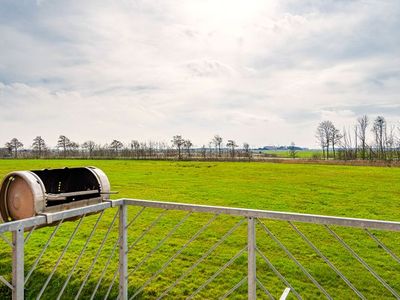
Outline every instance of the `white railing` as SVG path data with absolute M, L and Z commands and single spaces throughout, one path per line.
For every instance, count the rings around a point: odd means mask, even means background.
M 6 266 L 2 265 L 0 279 L 4 288 L 0 290 L 0 298 L 10 297 L 14 299 L 75 298 L 105 299 L 109 298 L 130 299 L 141 297 L 147 299 L 178 298 L 192 299 L 213 298 L 225 299 L 235 294 L 250 299 L 262 298 L 283 299 L 289 296 L 299 299 L 324 297 L 328 299 L 348 297 L 366 299 L 375 297 L 400 299 L 400 260 L 397 254 L 400 238 L 400 222 L 395 222 L 246 209 L 131 199 L 120 199 L 94 205 L 8 223 L 0 224 L 0 238 L 12 251 L 10 275 Z M 50 270 L 39 270 L 42 260 L 45 266 L 53 266 Z M 63 221 L 74 217 L 78 218 L 72 224 Z M 383 240 L 395 242 L 389 246 Z M 50 257 L 54 262 L 49 264 Z

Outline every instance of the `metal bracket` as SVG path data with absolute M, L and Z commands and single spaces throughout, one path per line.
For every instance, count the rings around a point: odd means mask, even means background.
M 49 224 L 53 223 L 53 214 L 51 213 L 40 213 L 37 215 L 42 215 L 46 217 L 46 223 Z
M 103 202 L 107 202 L 111 204 L 111 207 L 116 207 L 117 205 L 116 206 L 117 201 L 111 200 L 103 200 Z

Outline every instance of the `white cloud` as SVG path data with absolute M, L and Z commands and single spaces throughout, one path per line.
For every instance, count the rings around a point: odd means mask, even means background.
M 168 141 L 172 135 L 179 133 L 191 138 L 198 145 L 206 144 L 214 133 L 255 145 L 272 144 L 288 144 L 293 140 L 298 144 L 314 146 L 314 129 L 321 119 L 330 118 L 340 126 L 348 125 L 360 114 L 386 114 L 392 121 L 399 120 L 400 65 L 399 4 L 395 1 L 380 2 L 348 1 L 311 1 L 300 4 L 296 1 L 270 1 L 215 0 L 211 1 L 84 1 L 43 1 L 5 2 L 0 13 L 0 33 L 2 46 L 0 52 L 0 144 L 17 135 L 28 144 L 35 135 L 45 136 L 54 145 L 58 134 L 65 134 L 80 142 L 90 138 L 104 143 L 116 137 L 126 141 L 133 139 L 158 139 Z

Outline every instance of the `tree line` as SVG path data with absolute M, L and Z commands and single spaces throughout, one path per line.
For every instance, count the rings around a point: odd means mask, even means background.
M 31 145 L 27 148 L 22 148 L 25 146 L 19 139 L 15 138 L 6 143 L 1 156 L 17 158 L 121 158 L 144 159 L 198 159 L 205 160 L 209 159 L 230 160 L 252 160 L 253 154 L 248 143 L 243 143 L 242 147 L 239 147 L 235 140 L 230 139 L 225 143 L 221 136 L 215 135 L 207 145 L 203 145 L 199 148 L 194 148 L 192 141 L 179 135 L 172 136 L 171 143 L 152 141 L 141 142 L 137 140 L 133 140 L 127 143 L 114 139 L 110 143 L 103 145 L 90 140 L 86 141 L 81 144 L 73 141 L 65 135 L 60 135 L 58 139 L 56 147 L 50 147 L 40 135 L 34 138 Z
M 383 116 L 379 116 L 371 120 L 366 114 L 357 119 L 352 128 L 344 128 L 340 130 L 336 127 L 332 121 L 328 120 L 322 121 L 318 126 L 316 132 L 316 139 L 322 150 L 322 158 L 326 159 L 347 160 L 376 160 L 387 161 L 400 160 L 400 127 L 393 124 L 389 124 Z

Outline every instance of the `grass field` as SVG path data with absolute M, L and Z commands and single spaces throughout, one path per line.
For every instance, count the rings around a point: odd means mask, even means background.
M 322 151 L 320 150 L 300 150 L 296 151 L 296 158 L 307 159 L 311 159 L 315 156 L 320 158 L 322 155 Z M 279 158 L 290 158 L 290 154 L 288 150 L 265 150 L 261 152 L 273 155 Z
M 0 177 L 13 170 L 23 170 L 69 166 L 94 165 L 102 169 L 108 174 L 113 189 L 120 192 L 113 198 L 124 197 L 284 211 L 400 221 L 400 168 L 390 168 L 258 163 L 133 161 L 25 160 L 2 160 L 0 164 Z M 352 258 L 345 251 L 322 226 L 298 224 L 298 226 L 367 298 L 390 298 L 390 294 Z M 216 220 L 138 296 L 144 299 L 153 299 L 168 287 L 187 268 L 240 219 L 230 217 L 218 216 Z M 284 222 L 265 221 L 266 225 L 287 247 L 334 298 L 351 300 L 355 295 Z M 246 223 L 243 223 L 218 249 L 170 292 L 167 298 L 184 298 L 189 295 L 246 244 Z M 152 256 L 129 277 L 131 295 L 200 228 L 207 222 L 211 215 L 192 214 L 186 221 Z M 361 230 L 334 228 L 391 286 L 400 291 L 400 267 Z M 258 226 L 257 231 L 258 246 L 281 272 L 306 299 L 320 298 L 321 294 L 296 266 Z M 85 217 L 81 227 L 43 295 L 43 299 L 55 299 L 59 292 L 98 216 Z M 31 298 L 38 293 L 67 242 L 70 234 L 74 229 L 77 222 L 67 222 L 60 227 L 56 243 L 52 243 L 40 261 L 36 270 L 27 284 L 27 297 Z M 187 213 L 168 211 L 129 254 L 130 269 L 134 268 Z M 105 213 L 99 226 L 85 253 L 72 276 L 64 295 L 65 300 L 74 297 L 112 219 L 115 211 L 110 210 Z M 209 299 L 221 296 L 247 274 L 246 253 L 198 294 L 198 299 Z M 54 227 L 36 230 L 26 246 L 26 270 L 29 270 Z M 258 277 L 276 298 L 285 287 L 258 256 Z M 159 214 L 161 210 L 146 210 L 138 221 L 129 230 L 130 245 Z M 83 299 L 89 298 L 103 270 L 103 264 L 96 263 L 82 292 Z M 396 233 L 373 232 L 395 252 L 400 255 L 400 235 Z M 11 270 L 10 252 L 5 242 L 0 251 L 0 274 L 7 277 Z M 105 262 L 112 251 L 117 235 L 117 221 L 98 259 Z M 102 299 L 106 293 L 114 273 L 107 270 L 94 299 Z M 231 295 L 231 299 L 242 299 L 246 289 L 245 284 Z M 111 261 L 110 270 L 117 265 L 117 251 Z M 130 220 L 140 208 L 130 208 Z M 111 291 L 111 296 L 116 297 L 117 290 L 115 286 Z M 3 295 L 7 295 L 7 287 L 1 286 Z

